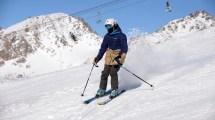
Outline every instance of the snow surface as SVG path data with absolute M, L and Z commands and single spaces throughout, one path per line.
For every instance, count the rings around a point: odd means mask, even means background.
M 71 69 L 51 73 L 25 79 L 18 81 L 14 81 L 0 88 L 0 120 L 215 120 L 215 51 L 215 29 L 211 28 L 203 31 L 195 32 L 189 35 L 168 40 L 159 43 L 153 40 L 149 37 L 141 38 L 129 48 L 131 49 L 126 60 L 125 67 L 156 87 L 153 89 L 121 68 L 119 73 L 120 85 L 120 89 L 128 89 L 125 93 L 108 104 L 104 106 L 99 106 L 94 102 L 88 105 L 81 104 L 83 101 L 95 95 L 98 88 L 101 72 L 103 68 L 103 62 L 99 63 L 100 68 L 94 68 L 93 72 L 84 97 L 80 97 L 89 74 L 92 64 L 78 66 Z M 111 88 L 109 84 L 107 88 Z M 105 98 L 103 98 L 98 100 L 99 101 Z

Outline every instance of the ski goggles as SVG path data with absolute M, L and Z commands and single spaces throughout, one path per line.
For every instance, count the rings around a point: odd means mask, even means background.
M 113 27 L 110 25 L 106 25 L 104 26 L 108 29 L 111 29 Z

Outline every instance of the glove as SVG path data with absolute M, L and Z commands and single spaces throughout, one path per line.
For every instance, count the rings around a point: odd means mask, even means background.
M 99 61 L 99 60 L 96 56 L 93 61 L 93 64 L 97 64 Z
M 117 64 L 116 65 L 122 66 L 124 64 L 120 63 L 119 58 L 116 58 L 114 59 Z

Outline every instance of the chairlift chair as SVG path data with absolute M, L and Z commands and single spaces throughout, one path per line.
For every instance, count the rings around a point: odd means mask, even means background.
M 97 24 L 101 23 L 102 19 L 101 21 L 101 15 L 100 11 L 101 7 L 100 9 L 101 6 L 99 6 L 97 10 L 97 18 L 96 22 Z
M 166 3 L 166 11 L 171 12 L 172 12 L 172 8 L 168 0 Z
M 97 24 L 101 23 L 102 19 L 101 21 L 101 16 L 100 12 L 97 12 L 97 18 L 96 22 Z

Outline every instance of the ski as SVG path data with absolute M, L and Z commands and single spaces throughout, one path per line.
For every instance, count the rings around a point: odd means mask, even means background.
M 85 104 L 88 104 L 92 102 L 97 99 L 102 98 L 100 97 L 98 97 L 98 98 L 94 96 L 94 97 L 88 99 L 82 102 Z M 109 95 L 111 92 L 111 90 L 107 90 L 109 91 L 106 91 L 104 96 L 101 96 L 103 97 Z
M 103 101 L 98 102 L 97 104 L 100 105 L 104 105 L 108 103 L 113 100 L 113 99 L 117 97 L 126 91 L 127 90 L 124 90 L 120 91 L 118 95 L 115 97 L 111 99 L 112 98 L 109 98 Z

